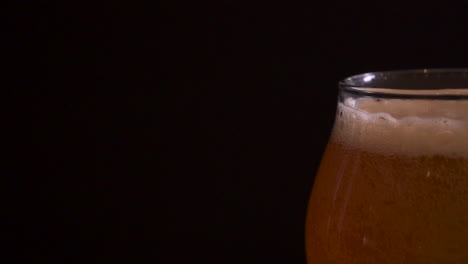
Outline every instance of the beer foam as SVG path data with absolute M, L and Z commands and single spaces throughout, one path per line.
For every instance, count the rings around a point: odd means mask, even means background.
M 460 156 L 468 158 L 468 101 L 464 100 L 416 100 L 361 98 L 356 99 L 349 98 L 339 103 L 332 138 L 340 143 L 364 150 L 386 154 L 401 154 L 413 156 L 428 155 Z

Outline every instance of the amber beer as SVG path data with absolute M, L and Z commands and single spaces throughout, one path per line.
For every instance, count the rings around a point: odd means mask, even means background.
M 344 100 L 339 103 L 334 129 L 317 174 L 310 199 L 306 224 L 306 249 L 308 264 L 371 264 L 392 263 L 396 264 L 439 263 L 468 263 L 468 100 L 406 99 L 383 99 L 364 97 Z

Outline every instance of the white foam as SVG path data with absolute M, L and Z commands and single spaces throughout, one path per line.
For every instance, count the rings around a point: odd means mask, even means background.
M 361 98 L 356 100 L 348 98 L 344 103 L 339 103 L 335 124 L 332 137 L 341 143 L 373 152 L 392 154 L 396 153 L 414 156 L 425 155 L 440 155 L 468 157 L 468 101 L 462 100 L 413 100 L 391 99 L 378 100 L 371 98 Z

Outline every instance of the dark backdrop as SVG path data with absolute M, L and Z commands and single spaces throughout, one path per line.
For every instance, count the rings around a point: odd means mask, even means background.
M 338 80 L 353 74 L 380 70 L 467 66 L 466 10 L 462 5 L 426 2 L 423 6 L 407 3 L 372 1 L 325 2 L 241 3 L 234 1 L 198 1 L 140 5 L 128 2 L 104 2 L 91 5 L 65 3 L 28 5 L 10 15 L 14 22 L 14 37 L 4 41 L 8 48 L 20 48 L 14 68 L 21 84 L 33 87 L 32 92 L 21 90 L 14 109 L 21 113 L 13 121 L 26 126 L 16 147 L 21 165 L 12 170 L 12 188 L 17 194 L 7 218 L 13 247 L 9 248 L 13 258 L 42 257 L 62 263 L 141 263 L 136 258 L 155 263 L 305 263 L 303 233 L 308 195 L 333 123 Z
M 165 258 L 168 262 L 182 259 L 188 262 L 249 263 L 305 263 L 304 250 L 304 222 L 308 197 L 318 165 L 332 126 L 336 106 L 337 82 L 348 75 L 380 70 L 466 66 L 466 43 L 462 36 L 467 33 L 461 7 L 427 3 L 423 6 L 376 1 L 372 2 L 349 1 L 345 3 L 325 2 L 266 4 L 242 4 L 226 1 L 215 4 L 165 7 L 168 16 L 163 20 L 162 35 L 168 37 L 172 46 L 167 50 L 162 50 L 164 60 L 163 71 L 174 96 L 166 105 L 168 140 L 164 143 L 166 176 L 162 178 L 163 210 L 171 220 L 165 224 L 164 242 L 168 247 Z

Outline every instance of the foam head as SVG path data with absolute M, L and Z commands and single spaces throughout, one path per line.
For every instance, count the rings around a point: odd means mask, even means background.
M 385 154 L 394 154 L 415 156 L 426 155 L 439 155 L 468 157 L 468 100 L 461 100 L 385 99 L 365 98 L 353 99 L 349 98 L 339 104 L 332 138 L 340 143 L 372 152 L 377 152 Z

